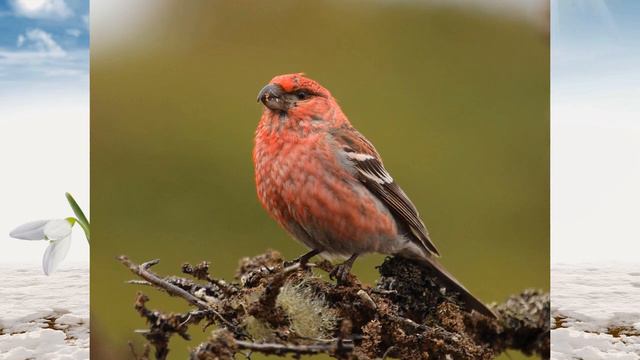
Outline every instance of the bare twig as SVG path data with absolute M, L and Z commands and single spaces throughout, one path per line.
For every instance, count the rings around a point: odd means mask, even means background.
M 116 258 L 131 271 L 156 287 L 164 290 L 172 296 L 178 296 L 183 298 L 193 305 L 199 308 L 199 309 L 209 311 L 217 316 L 219 320 L 231 328 L 235 328 L 235 326 L 209 305 L 188 292 L 162 279 L 150 271 L 149 270 L 150 267 L 159 263 L 159 259 L 152 260 L 139 265 L 137 265 L 131 261 L 125 256 L 123 255 Z
M 182 272 L 190 275 L 199 280 L 203 280 L 215 285 L 219 289 L 224 292 L 225 295 L 230 295 L 234 293 L 235 289 L 224 281 L 219 279 L 212 278 L 209 274 L 209 269 L 210 265 L 209 262 L 203 261 L 202 262 L 194 266 L 190 264 L 186 263 L 182 265 Z
M 319 343 L 304 345 L 283 344 L 271 343 L 258 343 L 238 340 L 236 343 L 239 348 L 249 350 L 256 352 L 260 352 L 264 354 L 278 355 L 280 356 L 288 354 L 305 355 L 324 353 L 332 353 L 340 350 L 337 342 L 328 344 L 326 343 Z M 350 351 L 354 348 L 352 344 L 343 344 L 341 345 L 343 351 Z
M 131 270 L 134 273 L 155 286 L 164 290 L 172 296 L 179 296 L 183 298 L 193 305 L 194 305 L 201 309 L 207 310 L 211 308 L 205 303 L 191 294 L 176 286 L 160 278 L 149 270 L 150 267 L 159 263 L 159 259 L 152 260 L 139 265 L 137 265 L 132 262 L 125 256 L 119 256 L 118 260 Z

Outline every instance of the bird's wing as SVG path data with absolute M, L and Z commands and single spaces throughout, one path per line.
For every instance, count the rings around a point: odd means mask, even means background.
M 396 184 L 391 176 L 384 167 L 381 159 L 374 147 L 365 137 L 352 127 L 341 127 L 331 131 L 332 136 L 346 156 L 353 164 L 357 171 L 356 176 L 373 194 L 387 206 L 396 218 L 400 222 L 410 231 L 410 237 L 418 246 L 435 255 L 440 255 L 430 238 L 427 230 L 416 208 L 401 188 Z

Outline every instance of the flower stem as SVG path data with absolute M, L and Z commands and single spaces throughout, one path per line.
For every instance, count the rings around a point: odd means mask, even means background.
M 65 195 L 73 211 L 77 218 L 77 221 L 80 225 L 84 231 L 86 236 L 87 241 L 90 245 L 90 224 L 84 213 L 71 194 L 67 192 Z

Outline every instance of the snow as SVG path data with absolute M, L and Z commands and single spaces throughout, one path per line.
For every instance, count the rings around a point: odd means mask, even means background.
M 552 283 L 551 300 L 552 312 L 551 355 L 552 359 L 559 360 L 582 359 L 587 360 L 614 359 L 625 360 L 640 360 L 640 265 L 620 264 L 559 264 L 552 266 L 551 275 Z
M 33 265 L 21 267 L 12 263 L 11 265 L 0 265 L 0 348 L 0 360 L 85 360 L 89 358 L 89 268 L 85 265 L 63 265 L 62 269 L 46 277 L 40 267 Z

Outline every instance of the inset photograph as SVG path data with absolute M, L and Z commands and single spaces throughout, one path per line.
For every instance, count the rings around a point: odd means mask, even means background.
M 409 2 L 377 1 L 264 2 L 102 1 L 92 7 L 91 105 L 92 305 L 92 359 L 134 358 L 139 359 L 260 359 L 269 356 L 376 359 L 549 359 L 549 54 L 548 7 L 545 2 L 517 2 L 505 6 L 492 2 Z

